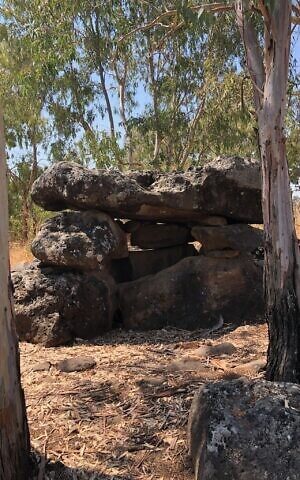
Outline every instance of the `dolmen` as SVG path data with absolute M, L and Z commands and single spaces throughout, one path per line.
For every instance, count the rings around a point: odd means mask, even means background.
M 236 157 L 218 158 L 204 166 L 183 172 L 162 173 L 149 171 L 124 173 L 114 169 L 90 170 L 76 163 L 60 162 L 51 166 L 37 179 L 32 188 L 32 199 L 38 205 L 51 213 L 32 242 L 33 263 L 18 266 L 12 273 L 14 289 L 17 330 L 21 340 L 52 346 L 66 345 L 77 339 L 88 339 L 97 337 L 116 326 L 138 330 L 159 329 L 169 326 L 185 329 L 213 328 L 216 323 L 241 324 L 255 322 L 262 318 L 264 309 L 262 281 L 263 247 L 263 230 L 252 225 L 262 224 L 260 165 L 257 161 Z

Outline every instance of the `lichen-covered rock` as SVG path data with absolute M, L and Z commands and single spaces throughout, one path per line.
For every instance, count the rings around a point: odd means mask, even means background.
M 186 258 L 155 275 L 142 278 L 133 282 L 125 283 L 119 286 L 119 300 L 125 328 L 143 330 L 163 328 L 168 325 L 187 329 L 212 328 L 221 317 L 225 323 L 236 324 L 253 323 L 262 317 L 264 312 L 263 287 L 263 271 L 261 267 L 255 264 L 250 256 L 244 255 L 230 259 L 217 259 L 199 255 Z
M 299 480 L 300 466 L 300 385 L 285 383 L 276 383 L 260 380 L 248 381 L 244 379 L 239 379 L 231 382 L 225 381 L 204 386 L 195 396 L 191 409 L 188 428 L 188 437 L 190 449 L 196 480 Z
M 255 252 L 258 248 L 263 247 L 264 241 L 263 234 L 263 230 L 248 225 L 240 224 L 233 224 L 219 227 L 211 227 L 198 225 L 193 227 L 191 232 L 193 237 L 202 244 L 203 251 L 206 252 L 217 250 L 230 249 L 242 252 Z
M 96 209 L 111 213 L 119 218 L 177 222 L 199 221 L 204 217 L 210 215 L 222 216 L 237 221 L 249 223 L 262 223 L 260 166 L 259 162 L 235 157 L 219 158 L 203 167 L 181 173 L 151 174 L 135 176 L 127 175 L 115 170 L 90 170 L 74 163 L 62 162 L 53 165 L 37 179 L 33 186 L 32 197 L 37 204 L 47 209 L 56 211 L 68 208 L 77 209 Z
M 109 276 L 102 273 L 84 272 L 80 273 L 68 272 L 53 268 L 40 268 L 35 261 L 33 264 L 26 265 L 12 272 L 17 330 L 20 340 L 36 343 L 41 343 L 49 347 L 67 344 L 77 337 L 86 339 L 95 337 L 106 331 L 110 330 L 115 309 L 115 283 Z
M 33 242 L 31 247 L 33 255 L 42 262 L 43 265 L 69 267 L 84 270 L 91 270 L 96 269 L 105 259 L 118 258 L 122 258 L 128 255 L 126 234 L 121 229 L 107 214 L 93 211 L 80 212 L 76 211 L 63 212 L 45 221 Z

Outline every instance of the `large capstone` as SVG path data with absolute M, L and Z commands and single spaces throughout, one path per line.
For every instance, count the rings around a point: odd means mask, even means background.
M 300 385 L 285 383 L 276 383 L 260 380 L 248 381 L 244 379 L 231 381 L 227 381 L 206 385 L 195 395 L 191 409 L 188 430 L 188 437 L 191 455 L 195 473 L 195 480 L 299 480 L 300 466 Z
M 115 310 L 115 283 L 109 276 L 102 273 L 83 272 L 78 273 L 51 268 L 40 268 L 36 262 L 26 265 L 12 272 L 12 278 L 13 282 L 17 330 L 20 340 L 43 344 L 48 347 L 67 344 L 78 337 L 86 339 L 98 336 L 111 329 L 113 317 Z
M 96 269 L 104 260 L 114 258 L 122 258 L 128 255 L 126 234 L 120 228 L 107 214 L 93 211 L 80 212 L 76 211 L 63 212 L 45 221 L 32 244 L 32 252 L 35 257 L 41 261 L 43 265 L 61 266 L 86 270 Z
M 263 276 L 262 267 L 256 264 L 250 256 L 242 255 L 235 258 L 212 258 L 200 255 L 186 258 L 155 275 L 142 278 L 133 282 L 125 283 L 119 286 L 119 300 L 125 328 L 143 330 L 163 328 L 168 325 L 187 329 L 210 328 L 220 321 L 220 317 L 226 323 L 234 324 L 253 323 L 261 318 L 264 312 L 263 289 Z
M 206 216 L 222 216 L 235 221 L 250 223 L 262 223 L 260 165 L 257 161 L 236 157 L 217 159 L 203 167 L 182 173 L 152 174 L 147 174 L 147 181 L 139 182 L 131 175 L 127 175 L 116 170 L 90 170 L 74 163 L 62 162 L 53 165 L 37 179 L 33 186 L 32 197 L 35 202 L 46 209 L 55 211 L 68 208 L 77 209 L 95 209 L 109 212 L 118 218 L 136 219 L 175 222 L 199 221 Z

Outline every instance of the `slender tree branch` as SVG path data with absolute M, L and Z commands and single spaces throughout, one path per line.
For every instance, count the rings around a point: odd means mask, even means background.
M 255 92 L 254 92 L 256 107 L 256 111 L 259 108 L 263 94 L 263 91 L 265 79 L 265 73 L 262 53 L 254 27 L 252 22 L 248 21 L 246 18 L 246 12 L 245 5 L 249 6 L 248 0 L 236 0 L 235 8 L 236 12 L 236 19 L 237 23 L 245 48 L 246 56 L 246 60 L 251 79 L 254 86 Z
M 132 30 L 124 35 L 120 37 L 119 42 L 122 42 L 131 36 L 138 32 L 148 30 L 158 25 L 162 26 L 161 21 L 167 18 L 173 17 L 179 14 L 179 12 L 176 8 L 171 10 L 167 10 L 159 15 L 151 21 L 143 25 L 137 27 Z M 212 3 L 210 4 L 204 4 L 190 7 L 191 11 L 198 12 L 202 11 L 213 13 L 219 13 L 223 12 L 234 11 L 234 3 L 227 4 L 221 3 Z M 169 25 L 162 25 L 166 28 L 169 28 Z

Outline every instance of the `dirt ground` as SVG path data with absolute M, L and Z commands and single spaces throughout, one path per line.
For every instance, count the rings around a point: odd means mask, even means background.
M 264 362 L 267 345 L 266 325 L 241 326 L 233 331 L 226 327 L 214 332 L 203 331 L 191 332 L 170 329 L 145 333 L 114 331 L 92 343 L 79 342 L 72 347 L 48 348 L 24 343 L 20 344 L 22 380 L 25 391 L 32 446 L 50 461 L 58 462 L 51 473 L 48 468 L 44 478 L 45 462 L 40 463 L 40 478 L 63 480 L 147 480 L 193 480 L 187 451 L 186 432 L 188 413 L 194 392 L 208 381 L 237 378 L 241 376 L 256 377 L 264 375 L 259 369 Z M 95 368 L 82 372 L 62 373 L 55 367 L 59 360 L 83 355 L 93 357 L 96 362 Z M 236 350 L 228 356 L 224 350 L 228 349 L 228 344 L 223 345 L 223 352 L 209 357 L 202 347 L 218 345 L 230 342 Z M 45 361 L 52 363 L 48 371 L 33 371 L 36 365 Z
M 12 243 L 10 246 L 10 262 L 12 267 L 13 267 L 20 263 L 32 261 L 33 257 L 28 246 L 21 243 Z

